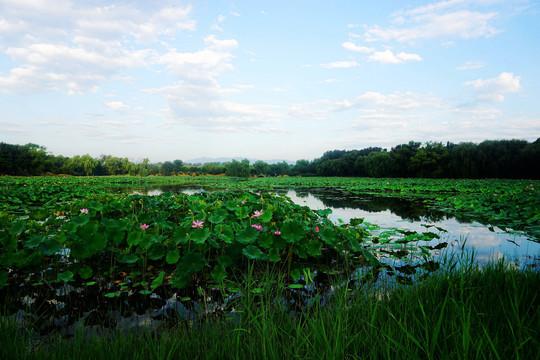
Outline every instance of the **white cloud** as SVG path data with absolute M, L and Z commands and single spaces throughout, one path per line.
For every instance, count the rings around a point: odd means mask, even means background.
M 461 117 L 472 120 L 477 121 L 483 121 L 487 120 L 490 121 L 495 120 L 502 117 L 503 113 L 500 109 L 498 109 L 482 106 L 466 106 L 464 107 L 459 107 L 452 110 L 453 112 L 457 114 Z
M 204 39 L 207 46 L 206 49 L 195 52 L 178 52 L 175 48 L 158 58 L 157 62 L 166 66 L 170 73 L 181 78 L 197 80 L 211 81 L 223 71 L 233 69 L 231 62 L 234 56 L 229 51 L 235 49 L 238 45 L 237 41 L 233 39 L 229 40 L 218 40 L 212 34 Z
M 391 50 L 386 50 L 381 52 L 376 52 L 369 56 L 368 61 L 377 62 L 384 64 L 402 64 L 408 61 L 422 61 L 422 59 L 419 55 L 401 52 L 395 55 L 393 53 Z
M 484 2 L 473 2 L 466 0 L 449 0 L 437 2 L 407 10 L 395 12 L 391 17 L 393 25 L 386 27 L 382 27 L 378 25 L 365 26 L 364 37 L 366 41 L 393 41 L 413 43 L 419 40 L 426 40 L 444 38 L 462 38 L 467 39 L 472 38 L 489 37 L 497 34 L 501 31 L 495 27 L 494 22 L 499 16 L 498 12 L 482 10 L 483 6 L 490 5 L 490 1 Z
M 131 107 L 127 105 L 120 101 L 112 101 L 108 102 L 104 102 L 104 105 L 108 108 L 115 111 L 118 111 L 130 108 Z
M 323 99 L 311 102 L 293 104 L 289 110 L 290 114 L 297 118 L 305 120 L 331 121 L 339 112 L 348 111 L 358 113 L 357 118 L 367 117 L 372 118 L 391 118 L 409 116 L 415 111 L 441 108 L 441 99 L 429 93 L 425 94 L 413 92 L 394 92 L 389 94 L 385 94 L 378 92 L 368 91 L 352 99 L 347 98 L 336 100 Z
M 211 28 L 215 30 L 221 31 L 222 33 L 223 29 L 223 28 L 220 27 L 220 24 L 222 24 L 226 18 L 227 17 L 221 14 L 217 16 L 219 17 L 218 18 L 217 21 L 213 24 Z
M 342 44 L 342 46 L 346 49 L 352 51 L 364 53 L 370 53 L 374 51 L 374 49 L 372 48 L 367 47 L 363 46 L 359 46 L 355 44 L 352 42 L 349 41 Z
M 341 68 L 339 69 L 350 68 L 360 66 L 360 64 L 355 61 L 336 61 L 329 63 L 321 64 L 319 65 L 323 68 L 330 69 L 334 69 Z
M 330 79 L 326 79 L 319 82 L 320 83 L 330 83 L 341 82 L 341 80 L 339 79 L 334 78 Z
M 192 6 L 154 9 L 149 4 L 149 9 L 136 8 L 124 6 L 111 6 L 95 7 L 73 6 L 70 1 L 60 0 L 52 7 L 48 1 L 40 0 L 8 1 L 4 0 L 1 5 L 0 26 L 0 36 L 5 44 L 3 52 L 13 60 L 14 65 L 0 74 L 0 91 L 8 93 L 61 92 L 72 94 L 80 94 L 97 91 L 101 83 L 110 80 L 127 69 L 146 67 L 157 63 L 160 58 L 157 49 L 141 48 L 137 43 L 158 41 L 158 37 L 165 36 L 173 39 L 178 31 L 195 30 L 195 22 L 191 18 Z M 215 51 L 223 51 L 232 44 L 208 37 L 209 47 Z M 18 21 L 8 20 L 11 16 Z
M 479 61 L 467 61 L 467 62 L 460 66 L 455 69 L 460 71 L 467 70 L 472 70 L 482 68 L 486 65 L 483 62 Z
M 437 107 L 441 100 L 430 94 L 424 94 L 412 92 L 395 92 L 388 94 L 384 94 L 377 92 L 365 92 L 365 93 L 357 97 L 354 101 L 351 106 L 371 107 L 379 111 L 389 112 L 402 111 L 415 109 L 419 109 L 423 107 Z
M 520 82 L 521 78 L 520 76 L 516 76 L 512 73 L 504 72 L 497 77 L 488 79 L 479 79 L 472 81 L 468 81 L 463 84 L 466 86 L 473 86 L 476 90 L 476 96 L 477 100 L 498 103 L 504 102 L 505 94 L 515 93 L 520 91 L 522 88 Z

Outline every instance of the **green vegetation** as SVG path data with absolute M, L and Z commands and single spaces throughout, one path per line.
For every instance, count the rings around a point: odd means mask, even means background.
M 338 150 L 328 151 L 314 161 L 298 160 L 293 167 L 283 161 L 276 164 L 268 164 L 260 160 L 250 165 L 248 160 L 236 161 L 225 163 L 186 164 L 181 160 L 167 161 L 163 163 L 151 164 L 147 158 L 137 165 L 126 159 L 103 154 L 98 160 L 86 155 L 69 158 L 47 154 L 46 148 L 33 144 L 28 144 L 23 146 L 0 143 L 0 175 L 42 175 L 47 173 L 83 176 L 96 175 L 162 175 L 166 176 L 185 174 L 194 175 L 208 174 L 212 175 L 225 174 L 236 177 L 241 177 L 267 175 L 272 176 L 289 175 L 314 176 L 418 178 L 485 178 L 540 179 L 540 138 L 531 143 L 523 140 L 487 140 L 479 144 L 467 142 L 458 144 L 433 142 L 422 143 L 411 141 L 406 144 L 397 145 L 388 151 L 378 147 L 372 147 L 360 150 Z
M 453 180 L 292 177 L 239 179 L 234 177 L 4 177 L 0 178 L 0 290 L 5 315 L 0 320 L 0 358 L 36 359 L 73 358 L 232 358 L 452 358 L 535 358 L 540 350 L 540 301 L 537 293 L 540 277 L 537 267 L 518 270 L 503 261 L 481 267 L 470 258 L 456 259 L 453 253 L 437 264 L 430 256 L 430 246 L 418 246 L 416 242 L 440 237 L 432 232 L 414 233 L 397 229 L 388 237 L 371 235 L 371 226 L 360 219 L 334 225 L 328 218 L 330 210 L 313 210 L 295 204 L 274 190 L 293 188 L 334 188 L 346 194 L 367 193 L 380 196 L 413 198 L 437 209 L 513 230 L 525 231 L 531 238 L 538 239 L 540 224 L 538 182 L 518 180 Z M 212 191 L 191 195 L 169 191 L 157 196 L 144 196 L 133 192 L 156 184 L 200 186 Z M 156 326 L 121 328 L 122 319 L 139 316 Z
M 472 263 L 463 263 L 457 266 L 447 263 L 444 269 L 413 287 L 398 286 L 390 289 L 350 288 L 347 283 L 337 286 L 330 297 L 317 297 L 293 314 L 280 300 L 288 287 L 269 273 L 262 288 L 258 282 L 248 278 L 241 288 L 242 295 L 233 304 L 235 311 L 229 319 L 217 322 L 199 319 L 189 325 L 182 322 L 168 330 L 156 331 L 149 329 L 124 333 L 118 330 L 101 336 L 91 336 L 91 327 L 79 327 L 73 337 L 52 336 L 44 338 L 34 338 L 30 322 L 24 329 L 5 318 L 0 323 L 0 357 L 14 359 L 108 359 L 112 358 L 153 359 L 191 358 L 204 359 L 395 359 L 536 359 L 540 350 L 540 299 L 537 290 L 540 285 L 540 273 L 534 270 L 516 271 L 502 262 L 480 268 Z

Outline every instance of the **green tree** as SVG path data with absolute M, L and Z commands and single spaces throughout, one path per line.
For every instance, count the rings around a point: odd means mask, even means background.
M 245 178 L 249 177 L 249 171 L 250 165 L 249 160 L 245 159 L 240 162 L 233 159 L 232 162 L 227 164 L 226 167 L 226 174 L 227 176 L 236 177 L 245 177 Z
M 270 172 L 270 165 L 265 162 L 261 160 L 257 160 L 253 165 L 252 168 L 255 175 L 268 175 Z
M 105 170 L 106 168 L 108 174 L 111 175 L 119 175 L 122 168 L 122 162 L 120 158 L 111 156 L 107 156 L 105 160 Z
M 390 153 L 385 151 L 381 152 L 372 152 L 366 157 L 365 162 L 365 166 L 370 177 L 387 177 L 394 171 L 396 166 L 395 161 L 393 157 Z
M 409 169 L 413 172 L 416 177 L 429 178 L 439 178 L 443 176 L 448 159 L 448 152 L 445 146 L 439 142 L 428 142 L 425 146 L 419 149 L 413 157 L 411 157 L 409 164 Z
M 171 161 L 167 161 L 162 164 L 161 163 L 161 167 L 160 174 L 164 176 L 169 176 L 173 174 L 175 168 L 173 163 Z

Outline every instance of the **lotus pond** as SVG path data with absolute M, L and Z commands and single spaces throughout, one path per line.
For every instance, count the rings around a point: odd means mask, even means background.
M 535 182 L 526 181 L 490 181 L 382 179 L 269 178 L 244 180 L 210 177 L 131 178 L 127 177 L 51 178 L 25 178 L 3 177 L 0 182 L 0 285 L 6 311 L 26 321 L 40 319 L 39 331 L 44 334 L 83 320 L 86 325 L 114 326 L 127 317 L 148 315 L 166 320 L 181 312 L 180 321 L 189 321 L 193 317 L 219 319 L 231 316 L 248 274 L 256 282 L 249 290 L 255 294 L 274 284 L 264 277 L 269 271 L 279 274 L 286 287 L 282 302 L 293 311 L 302 311 L 316 294 L 331 294 L 337 284 L 347 284 L 347 288 L 362 287 L 381 279 L 408 284 L 430 276 L 439 266 L 436 255 L 462 234 L 447 235 L 449 215 L 462 221 L 475 221 L 492 234 L 503 233 L 503 238 L 531 251 L 518 256 L 536 258 L 540 219 L 540 200 Z M 417 220 L 419 224 L 407 222 L 389 224 L 374 216 L 372 210 L 388 210 L 391 202 L 398 204 L 391 210 L 404 216 L 404 208 L 415 208 L 415 212 L 400 218 Z M 189 186 L 208 190 L 182 192 L 180 186 Z M 379 199 L 378 206 L 372 201 L 367 205 L 366 198 Z

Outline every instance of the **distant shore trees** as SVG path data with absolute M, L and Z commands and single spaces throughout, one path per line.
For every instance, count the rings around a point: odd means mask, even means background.
M 313 160 L 299 159 L 294 166 L 284 161 L 270 164 L 258 159 L 252 164 L 246 159 L 240 161 L 234 160 L 224 163 L 214 162 L 202 164 L 190 164 L 178 159 L 159 163 L 150 163 L 148 158 L 136 163 L 127 159 L 104 154 L 95 159 L 89 155 L 77 155 L 72 157 L 56 156 L 48 153 L 45 147 L 36 144 L 16 145 L 0 142 L 0 175 L 35 176 L 50 174 L 62 174 L 79 176 L 126 175 L 137 176 L 160 175 L 164 176 L 179 175 L 223 175 L 239 177 L 258 176 L 328 176 L 351 177 L 408 177 L 431 178 L 521 178 L 540 179 L 540 138 L 533 142 L 522 140 L 487 140 L 478 144 L 470 142 L 454 143 L 429 142 L 423 143 L 413 141 L 393 147 L 389 150 L 378 147 L 371 147 L 358 150 L 332 150 Z

